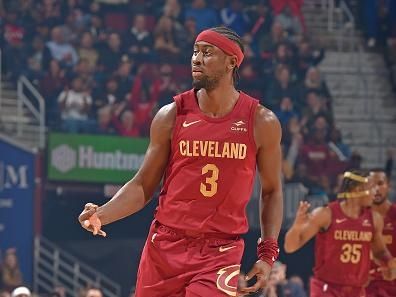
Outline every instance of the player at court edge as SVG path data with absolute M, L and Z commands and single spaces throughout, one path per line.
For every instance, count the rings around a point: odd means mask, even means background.
M 137 174 L 118 191 L 110 201 L 99 207 L 88 202 L 79 217 L 80 224 L 95 235 L 104 235 L 103 226 L 139 211 L 152 199 L 153 194 L 163 177 L 158 206 L 141 256 L 136 285 L 136 297 L 205 297 L 238 296 L 256 291 L 265 286 L 273 264 L 279 253 L 277 241 L 281 225 L 283 208 L 283 197 L 281 183 L 281 129 L 279 121 L 271 111 L 258 104 L 257 100 L 234 88 L 238 78 L 238 70 L 244 57 L 241 38 L 233 31 L 223 26 L 202 31 L 196 38 L 191 58 L 193 89 L 174 96 L 174 102 L 161 108 L 152 121 L 150 135 L 150 142 L 142 165 Z M 245 277 L 250 280 L 255 277 L 253 284 L 237 288 L 244 245 L 240 235 L 247 232 L 248 226 L 245 209 L 252 192 L 257 167 L 262 187 L 260 203 L 261 238 L 257 246 L 257 261 Z
M 390 180 L 383 169 L 374 169 L 370 171 L 373 181 L 377 186 L 376 191 L 374 194 L 374 199 L 372 208 L 382 216 L 384 220 L 383 239 L 388 249 L 394 258 L 396 255 L 396 204 L 391 202 L 389 199 L 390 185 Z M 396 280 L 391 281 L 384 278 L 381 272 L 381 268 L 375 261 L 371 261 L 370 278 L 370 282 L 366 289 L 366 293 L 367 297 L 389 297 L 396 296 Z
M 301 202 L 293 225 L 287 233 L 285 239 L 285 251 L 291 253 L 302 247 L 307 241 L 316 235 L 315 250 L 315 259 L 314 274 L 310 282 L 310 297 L 366 297 L 364 286 L 368 283 L 370 264 L 370 250 L 374 258 L 380 264 L 383 275 L 386 279 L 394 279 L 396 275 L 396 261 L 387 249 L 382 239 L 383 221 L 381 216 L 371 209 L 374 194 L 377 188 L 368 172 L 358 170 L 345 172 L 341 191 L 338 195 L 339 200 L 315 209 L 311 213 L 307 212 L 310 206 L 308 202 Z

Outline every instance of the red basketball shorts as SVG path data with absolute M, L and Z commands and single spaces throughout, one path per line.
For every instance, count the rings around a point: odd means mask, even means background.
M 327 283 L 320 280 L 314 277 L 312 277 L 310 281 L 310 297 L 366 297 L 365 293 L 364 288 L 360 287 L 345 286 L 341 285 Z
M 395 281 L 391 282 L 385 281 L 371 281 L 366 289 L 366 293 L 367 297 L 392 297 L 396 296 L 396 283 Z
M 240 270 L 240 263 L 244 249 L 244 241 L 236 236 L 225 238 L 216 238 L 205 235 L 198 237 L 189 237 L 177 230 L 165 226 L 153 221 L 142 253 L 137 276 L 136 291 L 136 297 L 213 297 L 236 296 L 237 286 Z

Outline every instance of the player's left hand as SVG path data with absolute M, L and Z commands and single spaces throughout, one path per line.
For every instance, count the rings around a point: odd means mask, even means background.
M 259 290 L 265 287 L 266 287 L 270 274 L 271 270 L 271 266 L 267 263 L 263 261 L 259 260 L 254 264 L 254 266 L 253 267 L 245 277 L 246 282 L 247 281 L 251 280 L 255 275 L 257 279 L 255 284 L 249 287 L 241 286 L 238 291 L 238 295 L 236 296 L 243 296 L 246 294 L 257 292 Z

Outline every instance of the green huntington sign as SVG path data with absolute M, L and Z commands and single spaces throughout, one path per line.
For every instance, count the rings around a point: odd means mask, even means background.
M 108 183 L 123 183 L 127 181 L 135 174 L 142 164 L 149 141 L 147 138 L 129 138 L 125 137 L 70 134 L 52 133 L 49 135 L 48 156 L 48 173 L 49 179 L 54 180 Z

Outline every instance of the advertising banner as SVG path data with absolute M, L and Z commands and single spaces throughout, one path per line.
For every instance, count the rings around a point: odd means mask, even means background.
M 136 173 L 143 161 L 144 157 L 149 141 L 147 138 L 135 138 L 110 136 L 51 133 L 49 136 L 48 151 L 48 178 L 51 180 L 84 182 L 107 183 L 124 183 L 130 179 Z
M 0 248 L 2 256 L 7 249 L 14 248 L 16 251 L 25 284 L 32 284 L 34 221 L 33 223 L 34 205 L 35 181 L 34 177 L 35 173 L 35 155 L 0 138 Z

